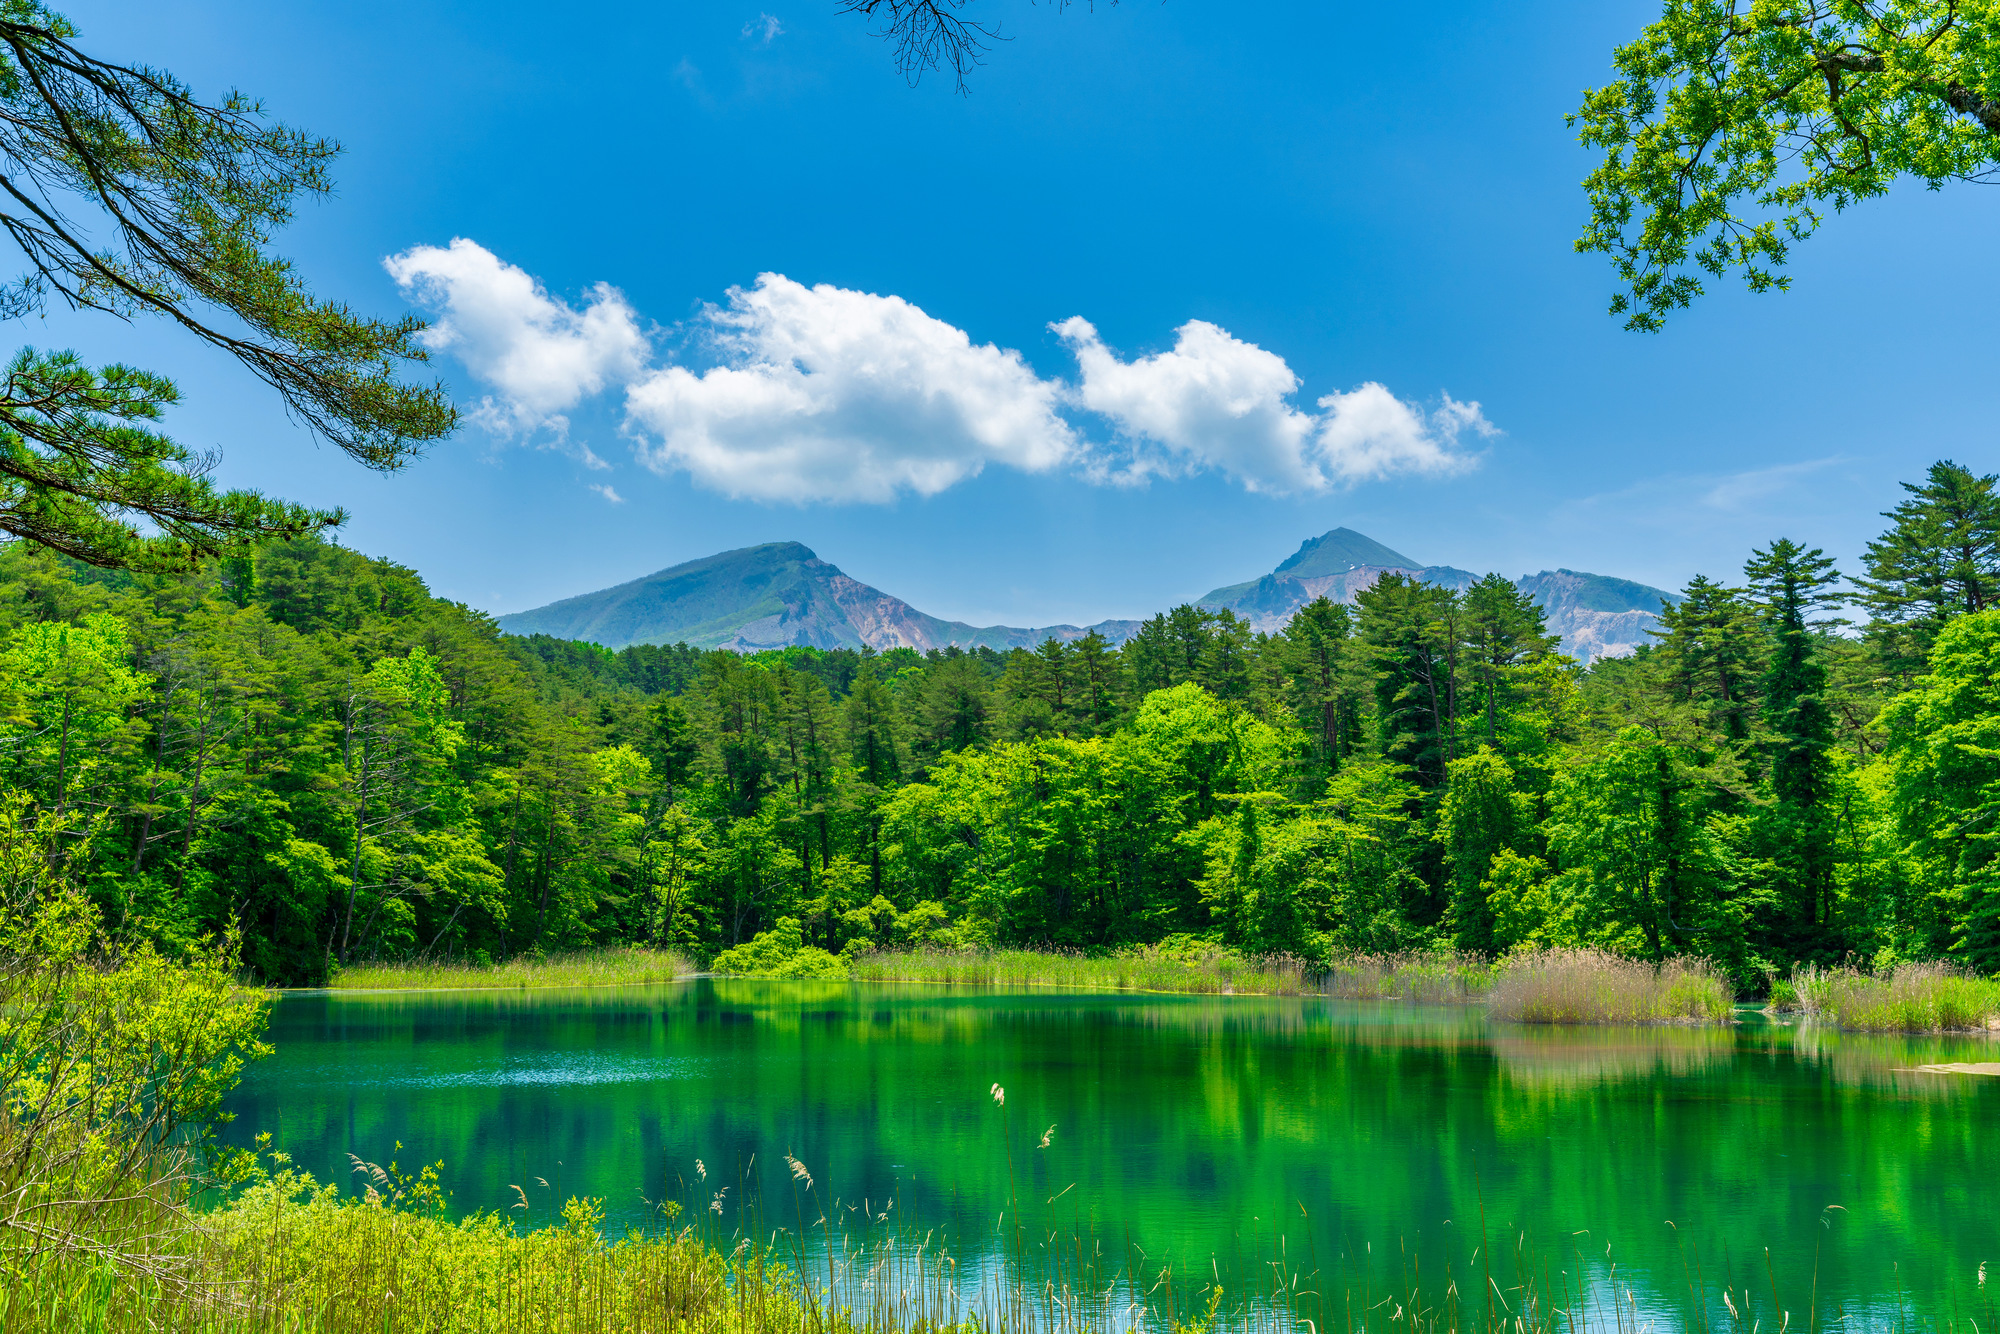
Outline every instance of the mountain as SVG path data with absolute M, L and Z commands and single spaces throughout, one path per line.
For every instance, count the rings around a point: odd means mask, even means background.
M 1450 566 L 1424 566 L 1350 529 L 1339 528 L 1304 543 L 1296 553 L 1260 579 L 1218 588 L 1198 600 L 1198 605 L 1218 610 L 1226 608 L 1249 620 L 1255 629 L 1271 633 L 1283 627 L 1299 608 L 1321 596 L 1348 605 L 1385 573 L 1397 573 L 1461 591 L 1477 580 L 1473 573 Z M 1522 577 L 1514 582 L 1544 609 L 1548 631 L 1560 636 L 1560 650 L 1585 663 L 1599 657 L 1624 655 L 1651 639 L 1647 632 L 1660 626 L 1658 612 L 1678 596 L 1637 582 L 1560 568 Z
M 1033 647 L 1048 637 L 1070 642 L 1095 629 L 1115 646 L 1139 630 L 1137 620 L 1106 620 L 1091 626 L 979 627 L 929 616 L 901 600 L 851 578 L 800 543 L 780 542 L 735 550 L 679 565 L 621 585 L 497 618 L 506 633 L 593 641 L 608 647 L 685 642 L 698 647 L 751 651 L 795 645 L 856 648 Z M 1478 577 L 1455 567 L 1423 565 L 1351 529 L 1339 528 L 1306 542 L 1269 575 L 1214 590 L 1197 605 L 1229 609 L 1265 633 L 1280 630 L 1300 607 L 1322 595 L 1347 604 L 1385 573 L 1395 572 L 1461 591 Z M 1524 576 L 1515 583 L 1545 609 L 1549 631 L 1561 635 L 1561 649 L 1583 661 L 1629 653 L 1658 625 L 1658 610 L 1676 596 L 1632 581 L 1562 569 Z
M 928 616 L 898 599 L 853 579 L 800 543 L 784 542 L 739 549 L 679 565 L 618 586 L 497 618 L 503 632 L 592 641 L 614 649 L 629 645 L 684 642 L 699 647 L 751 651 L 788 646 L 872 648 L 1032 647 L 1046 639 L 1075 640 L 1095 629 L 1113 643 L 1121 643 L 1138 628 L 1138 622 L 1111 620 L 1089 627 L 1062 625 L 1034 628 L 978 627 Z

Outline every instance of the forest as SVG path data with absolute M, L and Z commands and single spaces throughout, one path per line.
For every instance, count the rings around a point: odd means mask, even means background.
M 1493 955 L 1540 945 L 1595 945 L 1640 958 L 1705 955 L 1750 990 L 1794 964 L 1947 959 L 2000 971 L 2000 690 L 2000 502 L 1995 479 L 1943 461 L 1903 494 L 1850 580 L 1819 550 L 1783 538 L 1751 551 L 1739 575 L 1691 580 L 1648 648 L 1583 668 L 1556 652 L 1536 606 L 1496 573 L 1461 594 L 1387 575 L 1350 607 L 1319 600 L 1269 636 L 1227 613 L 1175 606 L 1116 648 L 1095 635 L 1030 651 L 792 650 L 754 654 L 504 636 L 484 613 L 432 596 L 417 572 L 310 536 L 176 574 L 102 570 L 20 540 L 1 548 L 0 818 L 61 850 L 112 928 L 180 953 L 233 932 L 259 981 L 308 986 L 357 961 L 422 957 L 475 963 L 626 942 L 672 947 L 704 960 L 757 938 L 822 959 L 915 944 L 1093 949 L 1202 942 L 1323 962 L 1350 953 L 1447 947 Z

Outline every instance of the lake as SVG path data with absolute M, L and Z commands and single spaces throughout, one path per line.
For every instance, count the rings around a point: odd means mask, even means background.
M 1674 1310 L 1694 1277 L 1704 1292 L 1728 1280 L 1803 1323 L 1891 1324 L 1899 1289 L 1932 1313 L 1955 1299 L 1987 1325 L 1978 1267 L 2000 1257 L 1993 1154 L 2000 1130 L 2000 1079 L 1914 1073 L 1919 1064 L 1993 1059 L 1987 1040 L 1834 1035 L 1748 1018 L 1731 1030 L 1543 1028 L 1490 1023 L 1479 1010 L 1288 998 L 1087 994 L 701 979 L 663 986 L 559 991 L 289 994 L 273 1007 L 274 1057 L 251 1068 L 231 1103 L 237 1143 L 263 1132 L 321 1179 L 353 1184 L 349 1155 L 406 1169 L 440 1160 L 458 1210 L 503 1210 L 545 1224 L 568 1195 L 601 1196 L 613 1221 L 644 1227 L 670 1198 L 722 1235 L 873 1218 L 935 1232 L 968 1261 L 1001 1254 L 1005 1212 L 1037 1236 L 1087 1237 L 1149 1274 L 1165 1264 L 1252 1291 L 1279 1266 L 1377 1287 L 1416 1266 L 1464 1277 L 1485 1234 L 1487 1263 L 1516 1251 L 1601 1285 L 1614 1262 L 1643 1307 Z M 810 1192 L 791 1176 L 786 1153 L 814 1178 Z

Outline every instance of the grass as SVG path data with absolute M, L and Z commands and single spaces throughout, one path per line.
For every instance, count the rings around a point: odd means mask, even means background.
M 1655 965 L 1592 949 L 1546 949 L 1512 956 L 1499 965 L 1490 994 L 1491 1013 L 1497 1018 L 1524 1023 L 1567 1024 L 1612 1023 L 1727 1023 L 1733 1015 L 1734 991 L 1727 979 L 1706 959 L 1674 959 Z
M 1445 951 L 1351 955 L 1323 966 L 1287 955 L 1246 956 L 1216 947 L 1181 948 L 1139 947 L 1103 956 L 1048 951 L 923 949 L 862 954 L 849 965 L 853 980 L 923 982 L 949 985 L 1028 986 L 1179 993 L 1308 996 L 1437 1004 L 1487 1004 L 1495 1018 L 1531 1023 L 1729 1023 L 1735 996 L 1726 978 L 1706 960 L 1673 960 L 1659 966 L 1589 949 L 1541 950 L 1493 963 L 1472 954 Z
M 494 989 L 629 985 L 670 981 L 696 971 L 684 956 L 671 952 L 627 947 L 518 958 L 494 965 L 420 960 L 397 963 L 365 963 L 337 969 L 328 985 L 335 990 Z
M 1104 956 L 1062 951 L 921 949 L 864 953 L 850 963 L 850 977 L 856 981 L 933 983 L 946 985 L 1021 986 L 1198 994 L 1329 996 L 1348 999 L 1399 999 L 1438 1003 L 1463 1003 L 1479 1000 L 1490 971 L 1476 957 L 1447 953 L 1415 953 L 1351 956 L 1326 968 L 1289 955 L 1248 956 L 1214 946 L 1172 949 L 1143 945 Z
M 1171 1267 L 1091 1222 L 1065 1223 L 1034 1199 L 1012 1201 L 1002 1226 L 973 1228 L 1005 1252 L 998 1264 L 953 1255 L 936 1229 L 879 1216 L 852 1223 L 853 1209 L 825 1199 L 801 1164 L 793 1169 L 798 1195 L 777 1210 L 799 1225 L 771 1227 L 762 1214 L 733 1233 L 681 1224 L 669 1206 L 650 1229 L 606 1236 L 600 1201 L 570 1200 L 559 1223 L 531 1230 L 490 1214 L 452 1220 L 437 1193 L 405 1192 L 403 1179 L 355 1198 L 283 1170 L 176 1236 L 171 1263 L 121 1273 L 78 1253 L 44 1253 L 29 1260 L 0 1246 L 0 1329 L 9 1334 L 397 1334 L 613 1334 L 1501 1334 L 1745 1334 L 1791 1326 L 1845 1328 L 1848 1316 L 1816 1293 L 1782 1293 L 1690 1240 L 1684 1274 L 1633 1281 L 1581 1232 L 1546 1251 L 1512 1228 L 1488 1251 L 1482 1228 L 1449 1247 L 1441 1272 L 1413 1267 L 1406 1247 L 1385 1246 L 1321 1260 L 1276 1232 L 1249 1237 L 1254 1251 L 1223 1272 L 1207 1259 Z M 1892 1327 L 1907 1334 L 1969 1334 L 1991 1327 L 1991 1302 L 1984 1288 L 1931 1295 L 1929 1320 L 1899 1290 Z
M 1528 1023 L 1607 1023 L 1728 1022 L 1735 997 L 1726 979 L 1706 960 L 1674 960 L 1658 966 L 1590 949 L 1541 950 L 1493 963 L 1473 954 L 1449 951 L 1414 951 L 1343 956 L 1326 965 L 1288 955 L 1247 955 L 1214 945 L 1137 946 L 1102 955 L 1060 950 L 923 948 L 859 953 L 846 963 L 851 981 L 1197 994 L 1308 996 L 1437 1004 L 1488 1004 L 1494 1017 Z M 678 954 L 627 948 L 519 959 L 495 966 L 429 962 L 358 965 L 338 971 L 329 985 L 337 990 L 514 989 L 655 983 L 690 975 L 694 965 Z
M 2000 1026 L 2000 980 L 1982 978 L 1942 961 L 1900 964 L 1885 976 L 1871 976 L 1853 968 L 1823 969 L 1810 966 L 1796 970 L 1790 983 L 1791 1000 L 1807 1019 L 1853 1030 L 1887 1032 L 1937 1032 L 1983 1030 Z

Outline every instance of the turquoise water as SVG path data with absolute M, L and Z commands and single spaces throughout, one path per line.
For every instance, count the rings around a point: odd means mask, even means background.
M 1301 999 L 1002 992 L 832 983 L 700 980 L 655 987 L 562 991 L 287 995 L 273 1010 L 274 1058 L 252 1068 L 232 1103 L 239 1142 L 264 1132 L 322 1179 L 351 1180 L 350 1156 L 408 1167 L 442 1160 L 456 1208 L 502 1210 L 540 1224 L 571 1194 L 602 1197 L 615 1222 L 646 1226 L 668 1199 L 718 1231 L 755 1234 L 869 1213 L 940 1232 L 960 1254 L 999 1250 L 1007 1210 L 1025 1228 L 1097 1237 L 1114 1253 L 1211 1273 L 1239 1292 L 1269 1278 L 1272 1260 L 1350 1280 L 1420 1264 L 1464 1275 L 1485 1231 L 1488 1260 L 1515 1248 L 1601 1281 L 1611 1263 L 1656 1307 L 1680 1302 L 1698 1265 L 1704 1290 L 1728 1276 L 1795 1320 L 1885 1319 L 1900 1286 L 1926 1309 L 1982 1309 L 1977 1267 L 2000 1258 L 1995 1153 L 2000 1143 L 2000 1080 L 1913 1073 L 1914 1065 L 1995 1058 L 1985 1040 L 1840 1036 L 1752 1021 L 1732 1029 L 1553 1029 L 1490 1024 L 1479 1011 Z M 793 1182 L 786 1153 L 813 1176 L 810 1192 Z

